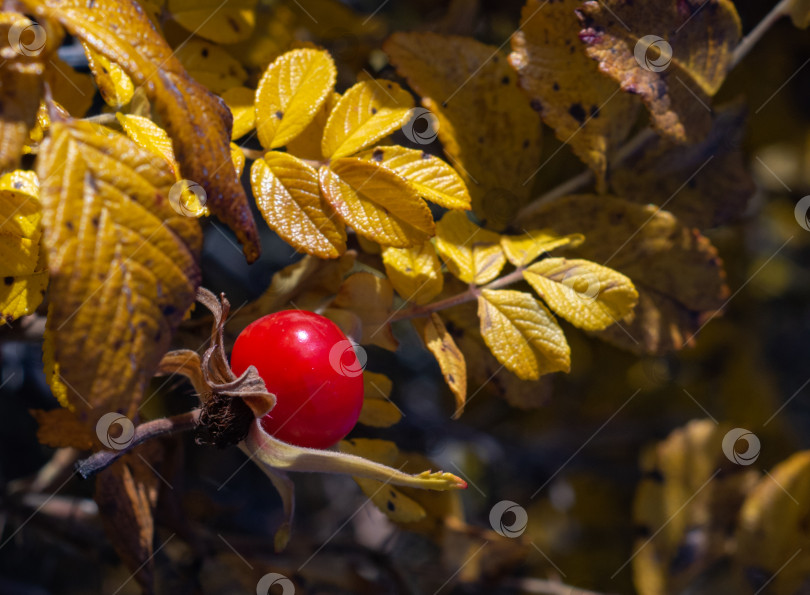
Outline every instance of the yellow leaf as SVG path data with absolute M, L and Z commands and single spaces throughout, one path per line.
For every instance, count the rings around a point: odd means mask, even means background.
M 382 250 L 382 256 L 386 274 L 397 292 L 404 300 L 419 304 L 425 304 L 441 292 L 443 285 L 443 275 L 436 251 L 432 243 L 428 241 L 420 245 L 409 248 L 397 248 L 387 247 Z
M 436 247 L 440 255 L 447 265 L 451 273 L 466 283 L 484 284 L 496 278 L 506 263 L 506 258 L 500 244 L 500 236 L 493 232 L 479 227 L 470 221 L 465 213 L 457 211 L 449 211 L 436 226 Z
M 810 0 L 792 0 L 789 9 L 789 15 L 795 26 L 801 29 L 806 29 L 810 23 Z
M 389 170 L 372 163 L 353 158 L 344 158 L 333 161 L 320 169 L 320 185 L 323 195 L 341 218 L 359 234 L 385 245 L 397 247 L 408 247 L 424 242 L 434 234 L 435 227 L 430 210 L 425 202 L 421 200 L 407 181 Z
M 314 118 L 302 133 L 288 143 L 286 150 L 299 158 L 320 161 L 326 160 L 321 151 L 321 143 L 323 136 L 325 126 L 329 115 L 340 97 L 340 94 L 333 92 L 329 96 Z
M 639 95 L 650 113 L 652 122 L 659 131 L 675 142 L 696 142 L 703 138 L 711 126 L 710 98 L 718 91 L 731 65 L 732 55 L 741 35 L 740 20 L 732 0 L 712 0 L 710 10 L 703 10 L 701 4 L 687 4 L 674 0 L 657 0 L 646 3 L 641 7 L 619 0 L 606 0 L 598 3 L 583 4 L 577 11 L 582 27 L 579 38 L 585 44 L 586 55 L 599 62 L 600 71 L 610 76 L 619 83 L 623 91 Z
M 234 143 L 230 144 L 232 162 L 233 162 L 235 171 L 237 176 L 241 176 L 245 163 L 245 156 L 243 152 L 239 146 Z
M 91 450 L 99 444 L 94 428 L 89 428 L 85 422 L 67 408 L 57 408 L 48 411 L 38 410 L 30 410 L 38 425 L 37 438 L 41 444 L 56 448 L 67 446 L 87 451 Z
M 184 178 L 202 186 L 206 192 L 207 206 L 235 232 L 250 263 L 258 257 L 260 252 L 258 233 L 243 187 L 236 176 L 230 156 L 231 116 L 222 101 L 188 75 L 165 40 L 153 27 L 147 16 L 134 0 L 96 0 L 91 3 L 77 3 L 72 0 L 22 0 L 24 5 L 43 20 L 58 21 L 66 30 L 121 67 L 139 88 L 143 88 L 172 140 L 174 152 Z
M 318 175 L 315 169 L 292 155 L 271 151 L 253 163 L 251 170 L 251 183 L 257 205 L 268 225 L 283 239 L 299 251 L 325 258 L 336 258 L 346 250 L 346 232 L 329 205 L 320 195 Z
M 295 39 L 295 35 L 298 24 L 295 16 L 288 6 L 280 2 L 275 2 L 271 4 L 263 3 L 256 17 L 256 22 L 250 37 L 233 45 L 228 45 L 227 50 L 243 64 L 248 70 L 261 72 L 275 59 L 285 51 L 291 49 Z
M 489 290 L 483 289 L 478 299 L 478 312 L 481 334 L 486 344 L 501 364 L 524 380 L 535 380 L 545 374 L 558 371 L 568 372 L 570 368 L 570 351 L 563 332 L 551 313 L 528 293 L 511 290 Z
M 398 344 L 391 330 L 391 321 L 393 305 L 393 288 L 388 280 L 369 273 L 361 272 L 349 276 L 341 286 L 339 291 L 332 304 L 332 308 L 341 308 L 355 313 L 362 322 L 362 336 L 359 343 L 366 344 L 373 344 L 392 351 L 396 350 Z
M 799 593 L 805 588 L 810 567 L 810 554 L 807 550 L 809 540 L 803 526 L 810 512 L 810 451 L 805 450 L 794 454 L 777 465 L 755 485 L 742 506 L 737 534 L 738 549 L 735 557 L 744 577 L 749 577 L 752 589 L 762 590 L 768 580 L 768 593 L 783 594 Z
M 258 0 L 229 0 L 225 3 L 218 0 L 168 0 L 167 8 L 173 19 L 186 29 L 194 34 L 214 42 L 223 44 L 236 43 L 249 37 L 255 25 L 255 15 L 254 8 Z
M 203 237 L 195 219 L 178 215 L 171 207 L 167 195 L 176 178 L 163 158 L 141 148 L 122 134 L 98 131 L 99 127 L 83 122 L 54 122 L 37 161 L 43 209 L 44 242 L 51 276 L 50 307 L 46 337 L 46 362 L 57 380 L 63 377 L 67 390 L 63 404 L 75 408 L 93 408 L 85 423 L 92 424 L 103 414 L 114 410 L 134 419 L 141 397 L 171 340 L 173 332 L 193 302 L 200 277 L 198 258 Z
M 116 111 L 116 118 L 129 138 L 141 147 L 155 154 L 163 157 L 177 177 L 180 172 L 180 168 L 175 159 L 171 140 L 166 132 L 150 119 L 146 117 L 126 114 Z
M 3 279 L 0 285 L 0 323 L 7 323 L 34 312 L 41 302 L 48 283 L 48 272 L 44 270 L 44 260 L 41 248 L 41 221 L 42 213 L 38 190 L 38 180 L 32 171 L 15 170 L 0 177 L 0 275 Z
M 467 394 L 467 369 L 465 357 L 456 344 L 452 336 L 448 331 L 438 314 L 432 313 L 426 320 L 422 331 L 422 335 L 426 346 L 436 359 L 446 382 L 455 397 L 456 409 L 453 415 L 454 420 L 463 413 Z
M 256 91 L 256 123 L 259 140 L 267 150 L 283 146 L 305 130 L 332 92 L 336 78 L 336 68 L 328 52 L 312 49 L 297 49 L 286 53 L 275 60 L 264 73 Z
M 34 127 L 40 103 L 45 65 L 43 60 L 49 52 L 47 45 L 48 31 L 33 22 L 21 13 L 3 11 L 0 15 L 0 51 L 3 57 L 0 63 L 0 105 L 2 105 L 2 118 L 0 118 L 0 171 L 6 171 L 18 167 L 23 148 L 29 137 L 29 130 Z M 33 34 L 33 38 L 23 37 L 23 32 L 27 29 Z
M 247 78 L 247 73 L 238 61 L 218 45 L 198 39 L 192 39 L 177 49 L 176 55 L 190 75 L 199 82 L 215 93 L 220 94 L 229 89 L 243 84 Z
M 221 97 L 231 111 L 233 118 L 233 126 L 231 136 L 232 140 L 240 138 L 255 128 L 255 109 L 254 105 L 255 93 L 254 91 L 246 87 L 237 86 L 229 89 L 224 92 Z
M 473 208 L 479 220 L 488 227 L 500 229 L 509 223 L 516 212 L 532 195 L 532 179 L 540 165 L 541 129 L 540 118 L 516 83 L 517 76 L 497 48 L 461 36 L 444 36 L 433 33 L 395 33 L 382 46 L 399 72 L 422 98 L 422 105 L 438 118 L 437 133 L 449 161 L 459 173 L 470 192 Z
M 120 66 L 96 51 L 83 41 L 82 45 L 97 86 L 105 102 L 112 107 L 117 109 L 122 107 L 130 102 L 135 90 L 132 80 Z
M 672 214 L 652 205 L 640 205 L 612 196 L 579 195 L 562 198 L 543 207 L 527 222 L 534 227 L 551 228 L 560 234 L 583 233 L 588 241 L 567 251 L 567 255 L 604 264 L 630 278 L 640 295 L 633 322 L 617 324 L 599 332 L 597 336 L 623 348 L 637 352 L 661 354 L 680 349 L 693 341 L 695 332 L 722 308 L 730 293 L 726 283 L 722 262 L 710 241 L 696 230 L 680 223 Z
M 563 246 L 569 246 L 576 247 L 586 239 L 580 234 L 572 234 L 565 236 L 561 236 L 549 229 L 544 230 L 532 230 L 522 235 L 516 236 L 504 235 L 500 237 L 500 242 L 507 259 L 515 266 L 525 266 L 532 262 L 541 255 Z
M 388 399 L 392 388 L 392 384 L 389 378 L 382 374 L 373 373 L 366 370 L 363 374 L 364 394 L 364 400 L 358 423 L 373 427 L 389 427 L 399 422 L 402 416 L 401 410 Z
M 0 287 L 0 322 L 9 323 L 23 316 L 33 313 L 41 303 L 49 280 L 48 271 L 38 271 L 28 275 L 14 276 L 5 276 Z
M 599 71 L 597 64 L 587 56 L 578 35 L 581 28 L 574 11 L 581 5 L 580 0 L 566 0 L 559 2 L 546 3 L 541 0 L 528 0 L 523 9 L 520 30 L 511 38 L 513 51 L 508 60 L 517 72 L 521 85 L 540 112 L 544 120 L 584 163 L 594 171 L 600 186 L 604 186 L 609 156 L 625 138 L 635 122 L 640 104 L 634 96 L 621 92 L 617 83 Z
M 470 196 L 463 181 L 453 168 L 440 159 L 425 152 L 395 145 L 378 147 L 356 155 L 361 159 L 377 162 L 382 166 L 390 169 L 409 181 L 423 198 L 449 209 L 470 210 Z
M 335 159 L 351 155 L 371 145 L 399 128 L 409 120 L 409 111 L 413 106 L 413 97 L 396 83 L 381 79 L 359 82 L 346 91 L 338 101 L 327 120 L 322 141 L 322 152 L 325 157 Z
M 722 445 L 723 437 L 729 428 L 708 419 L 697 419 L 675 430 L 664 440 L 643 451 L 640 465 L 641 477 L 633 503 L 633 523 L 641 529 L 634 548 L 635 555 L 632 562 L 634 584 L 640 595 L 657 595 L 665 593 L 682 593 L 689 590 L 699 572 L 712 567 L 713 563 L 726 557 L 730 548 L 730 529 L 734 526 L 742 500 L 757 480 L 758 473 L 749 467 L 734 465 L 724 456 Z M 712 593 L 741 592 L 737 589 L 709 589 Z M 684 556 L 684 551 L 697 554 Z
M 586 260 L 559 258 L 546 258 L 532 265 L 523 272 L 523 277 L 554 312 L 578 327 L 590 331 L 602 330 L 630 316 L 638 300 L 638 294 L 630 279 L 614 270 Z

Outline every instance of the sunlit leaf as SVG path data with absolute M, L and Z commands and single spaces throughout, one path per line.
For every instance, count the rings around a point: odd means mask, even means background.
M 456 344 L 452 336 L 448 331 L 438 314 L 432 313 L 426 320 L 422 330 L 422 335 L 426 346 L 436 359 L 439 365 L 446 383 L 454 395 L 456 408 L 453 417 L 458 418 L 464 410 L 467 396 L 467 367 L 464 355 Z
M 255 160 L 251 168 L 251 183 L 258 207 L 269 226 L 297 250 L 324 258 L 335 258 L 346 250 L 346 233 L 343 225 L 329 205 L 321 196 L 317 170 L 292 155 L 270 151 L 261 159 Z
M 470 221 L 464 212 L 451 211 L 446 213 L 436 227 L 436 248 L 452 274 L 467 283 L 485 284 L 497 277 L 506 262 L 506 257 L 500 243 L 500 235 L 479 227 Z
M 470 210 L 470 196 L 463 181 L 453 168 L 437 157 L 428 153 L 396 145 L 394 146 L 382 146 L 371 149 L 357 155 L 358 158 L 373 161 L 392 170 L 409 181 L 423 198 L 449 209 Z
M 172 141 L 174 152 L 184 178 L 201 185 L 207 194 L 207 207 L 232 229 L 243 246 L 247 259 L 252 262 L 260 253 L 257 229 L 250 210 L 245 191 L 235 174 L 229 147 L 232 119 L 224 103 L 188 75 L 165 40 L 154 28 L 135 0 L 96 0 L 90 4 L 73 0 L 23 0 L 24 4 L 39 17 L 60 22 L 69 32 L 118 65 L 130 76 L 136 87 L 142 87 L 155 108 Z
M 286 53 L 275 60 L 264 73 L 256 91 L 256 125 L 260 142 L 267 150 L 283 146 L 300 134 L 311 122 L 332 91 L 336 80 L 336 69 L 331 57 L 325 51 L 310 49 L 297 49 Z
M 638 294 L 630 279 L 614 270 L 586 260 L 559 258 L 545 258 L 527 268 L 523 273 L 524 278 L 555 313 L 580 328 L 591 331 L 602 330 L 630 316 L 638 300 Z
M 387 247 L 382 250 L 382 256 L 386 274 L 397 292 L 403 299 L 418 304 L 427 303 L 441 291 L 443 286 L 443 275 L 440 263 L 432 242 L 426 242 L 420 245 L 409 248 L 397 248 Z
M 135 90 L 132 80 L 120 66 L 96 51 L 86 43 L 82 43 L 89 66 L 102 97 L 107 104 L 114 108 L 120 108 L 130 102 Z
M 364 396 L 363 405 L 358 422 L 371 427 L 389 427 L 399 422 L 402 416 L 401 412 L 389 399 L 393 384 L 387 376 L 365 370 L 363 374 Z
M 553 315 L 529 293 L 511 290 L 489 290 L 483 289 L 478 299 L 478 312 L 482 337 L 493 354 L 503 366 L 525 380 L 535 380 L 545 374 L 557 371 L 570 371 L 570 351 L 564 335 Z
M 569 245 L 576 248 L 585 238 L 580 234 L 573 234 L 565 236 L 561 236 L 549 229 L 544 230 L 532 230 L 518 236 L 501 235 L 500 243 L 506 257 L 510 263 L 516 266 L 524 266 L 532 262 L 541 255 L 557 248 Z
M 325 127 L 322 143 L 322 152 L 324 156 L 334 159 L 351 155 L 373 144 L 402 126 L 409 120 L 409 111 L 413 106 L 413 97 L 396 83 L 381 79 L 361 81 L 346 91 L 340 98 L 330 114 Z
M 122 134 L 101 131 L 87 122 L 55 122 L 38 160 L 45 244 L 51 278 L 46 348 L 56 367 L 56 379 L 63 378 L 67 387 L 62 405 L 72 408 L 94 408 L 87 422 L 93 424 L 100 415 L 113 410 L 134 418 L 141 397 L 171 339 L 171 335 L 193 302 L 200 275 L 197 259 L 203 238 L 196 220 L 176 214 L 166 196 L 176 179 L 165 159 L 141 148 Z
M 359 234 L 385 245 L 397 247 L 407 247 L 423 243 L 435 233 L 435 227 L 430 210 L 408 182 L 393 172 L 376 164 L 354 158 L 343 158 L 331 162 L 329 166 L 322 167 L 319 172 L 321 190 L 325 198 L 343 220 Z
M 246 87 L 237 86 L 226 90 L 222 95 L 223 100 L 231 111 L 233 118 L 232 140 L 240 138 L 255 128 L 255 109 L 254 105 L 255 95 L 256 92 Z
M 287 151 L 299 158 L 320 161 L 324 161 L 325 157 L 322 153 L 321 146 L 324 130 L 329 115 L 340 97 L 340 94 L 333 92 L 328 97 L 326 101 L 306 128 L 295 138 L 289 142 L 286 148 Z

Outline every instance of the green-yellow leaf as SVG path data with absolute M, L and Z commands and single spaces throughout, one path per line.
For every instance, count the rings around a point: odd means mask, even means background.
M 502 365 L 524 380 L 535 380 L 545 374 L 558 371 L 568 372 L 570 368 L 570 350 L 562 330 L 552 314 L 529 293 L 511 290 L 489 290 L 483 289 L 478 299 L 478 312 L 481 334 L 488 347 Z
M 351 155 L 373 144 L 402 126 L 407 122 L 414 104 L 412 95 L 393 82 L 381 79 L 361 81 L 346 91 L 332 111 L 327 121 L 322 142 L 322 152 L 324 156 L 334 159 Z
M 150 119 L 142 116 L 124 114 L 118 111 L 115 115 L 128 137 L 141 147 L 163 157 L 167 162 L 177 177 L 180 169 L 175 159 L 171 140 L 166 132 Z
M 44 244 L 47 251 L 51 283 L 45 358 L 58 384 L 54 393 L 62 392 L 62 405 L 86 411 L 88 404 L 93 410 L 84 420 L 91 425 L 104 413 L 117 411 L 134 419 L 140 399 L 170 342 L 173 333 L 194 300 L 200 277 L 198 258 L 203 238 L 197 220 L 179 215 L 171 206 L 167 196 L 176 179 L 165 159 L 139 147 L 122 134 L 103 132 L 88 122 L 53 122 L 50 136 L 43 145 L 37 163 L 43 209 Z
M 434 312 L 427 319 L 422 329 L 422 335 L 428 350 L 433 354 L 437 361 L 447 384 L 455 398 L 456 408 L 452 418 L 458 418 L 463 412 L 466 401 L 467 391 L 467 369 L 465 357 L 457 345 L 438 314 Z
M 406 180 L 389 170 L 372 163 L 353 158 L 345 158 L 336 160 L 320 169 L 320 185 L 322 193 L 341 218 L 359 234 L 387 246 L 407 247 L 423 243 L 435 233 L 435 227 L 430 210 Z
M 557 248 L 570 245 L 576 247 L 584 241 L 584 237 L 580 234 L 560 235 L 549 229 L 543 230 L 532 230 L 524 234 L 516 236 L 503 235 L 500 239 L 501 246 L 509 262 L 515 266 L 526 266 L 542 254 L 549 252 Z
M 267 150 L 284 146 L 302 132 L 314 118 L 332 91 L 336 80 L 336 68 L 328 52 L 314 49 L 296 49 L 282 55 L 269 66 L 262 77 L 256 92 L 256 123 L 259 140 Z
M 501 247 L 499 234 L 479 227 L 470 221 L 465 213 L 458 211 L 449 211 L 436 226 L 436 247 L 440 255 L 447 265 L 451 273 L 466 283 L 484 284 L 496 278 L 506 263 L 506 257 Z
M 433 244 L 429 241 L 420 245 L 408 248 L 397 248 L 387 247 L 382 250 L 382 256 L 386 274 L 397 292 L 403 299 L 418 304 L 424 304 L 428 302 L 441 292 L 443 285 L 443 275 L 440 263 Z
M 251 170 L 251 183 L 257 205 L 268 225 L 283 239 L 299 251 L 325 258 L 336 258 L 346 250 L 346 233 L 343 225 L 329 205 L 321 196 L 317 170 L 290 154 L 271 151 L 253 163 Z
M 395 145 L 377 147 L 358 154 L 357 158 L 373 161 L 392 170 L 409 181 L 423 198 L 449 209 L 470 210 L 470 197 L 464 182 L 452 167 L 437 157 L 426 152 Z
M 221 97 L 231 111 L 233 118 L 233 126 L 231 136 L 232 140 L 240 138 L 255 128 L 256 117 L 256 113 L 254 105 L 255 93 L 256 92 L 246 87 L 238 86 L 229 89 L 224 92 Z
M 249 37 L 255 25 L 255 13 L 254 9 L 258 0 L 228 0 L 224 3 L 220 0 L 168 0 L 167 8 L 173 19 L 187 30 L 201 37 L 214 42 L 224 44 L 236 43 Z
M 523 277 L 555 313 L 582 329 L 592 331 L 602 330 L 630 316 L 638 300 L 638 294 L 631 280 L 614 270 L 587 260 L 559 258 L 546 258 L 532 265 L 524 271 Z

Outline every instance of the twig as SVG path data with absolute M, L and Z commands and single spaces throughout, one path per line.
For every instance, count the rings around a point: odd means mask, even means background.
M 597 592 L 578 588 L 562 583 L 562 582 L 536 578 L 524 578 L 506 581 L 509 585 L 527 593 L 547 595 L 603 595 Z
M 167 418 L 161 418 L 141 424 L 135 430 L 132 440 L 123 448 L 119 450 L 101 450 L 76 464 L 76 470 L 82 478 L 86 479 L 106 468 L 127 452 L 142 443 L 157 437 L 193 429 L 199 425 L 201 410 L 196 409 L 189 412 Z
M 391 318 L 391 322 L 426 316 L 432 313 L 472 301 L 479 297 L 483 289 L 497 289 L 517 282 L 523 279 L 523 275 L 524 267 L 518 267 L 516 270 L 493 281 L 485 286 L 479 287 L 472 285 L 465 291 L 458 294 L 439 301 L 419 306 L 415 306 L 398 312 Z
M 748 53 L 774 23 L 782 17 L 788 15 L 793 0 L 781 0 L 741 41 L 735 49 L 732 58 L 729 70 L 733 69 Z

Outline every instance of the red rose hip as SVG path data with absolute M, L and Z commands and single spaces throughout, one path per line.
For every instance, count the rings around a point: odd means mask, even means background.
M 256 367 L 268 390 L 276 396 L 277 404 L 260 422 L 268 433 L 285 442 L 310 448 L 327 448 L 346 436 L 358 420 L 363 402 L 363 364 L 358 358 L 358 353 L 342 331 L 330 320 L 313 312 L 298 310 L 287 310 L 265 316 L 248 325 L 236 339 L 231 358 L 231 366 L 235 374 L 240 375 L 252 364 Z

